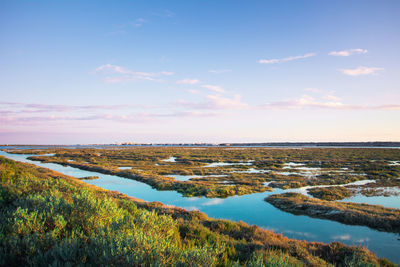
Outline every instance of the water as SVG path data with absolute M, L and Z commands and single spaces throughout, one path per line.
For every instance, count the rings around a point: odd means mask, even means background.
M 163 159 L 162 161 L 167 162 L 176 162 L 176 160 L 177 158 L 172 156 L 171 157 L 167 159 Z
M 272 171 L 270 170 L 258 169 L 252 168 L 248 168 L 250 169 L 243 170 L 239 170 L 231 171 L 234 173 L 267 173 Z
M 129 170 L 133 168 L 131 167 L 126 167 L 128 166 L 124 167 L 118 167 L 119 170 Z
M 275 173 L 286 176 L 294 175 L 298 175 L 303 176 L 309 179 L 317 178 L 316 177 L 317 175 L 326 174 L 335 174 L 340 173 L 350 175 L 366 175 L 362 173 L 352 173 L 348 171 L 350 169 L 346 168 L 334 169 L 323 170 L 322 168 L 318 167 L 306 167 L 304 163 L 287 162 L 289 163 L 284 163 L 282 169 L 286 169 L 288 171 L 275 171 Z
M 396 187 L 392 188 L 381 188 L 386 191 L 398 194 L 396 195 L 384 196 L 372 196 L 368 197 L 363 195 L 358 194 L 354 196 L 340 200 L 341 201 L 346 202 L 367 203 L 367 204 L 380 205 L 387 207 L 395 208 L 400 209 L 400 195 L 398 195 L 400 193 L 400 189 L 399 187 Z
M 309 194 L 308 195 L 308 190 L 314 188 L 336 187 L 346 186 L 357 185 L 364 185 L 370 183 L 374 183 L 377 181 L 373 180 L 359 180 L 361 181 L 357 181 L 345 184 L 329 185 L 323 185 L 307 186 L 296 188 L 284 190 L 286 192 L 292 192 L 299 193 L 305 195 L 309 197 L 314 197 Z M 353 201 L 356 202 L 358 201 Z
M 202 175 L 176 175 L 170 174 L 172 175 L 164 175 L 167 177 L 175 178 L 176 180 L 181 181 L 187 181 L 193 178 L 197 178 L 212 177 L 225 177 L 228 175 Z
M 187 198 L 176 192 L 172 191 L 158 191 L 143 183 L 121 177 L 82 170 L 68 166 L 50 163 L 43 163 L 27 160 L 28 155 L 9 154 L 0 150 L 0 154 L 14 160 L 31 163 L 57 171 L 74 177 L 99 176 L 98 180 L 85 180 L 86 183 L 95 185 L 110 190 L 116 190 L 127 195 L 148 201 L 159 201 L 165 204 L 177 206 L 190 210 L 199 210 L 214 218 L 218 218 L 227 219 L 235 221 L 243 221 L 250 224 L 255 224 L 265 229 L 273 230 L 278 233 L 282 233 L 289 238 L 294 238 L 302 240 L 327 242 L 338 241 L 351 245 L 361 245 L 367 247 L 381 257 L 385 257 L 395 262 L 400 262 L 400 242 L 396 234 L 381 232 L 373 230 L 367 227 L 359 226 L 351 226 L 327 220 L 317 219 L 304 216 L 298 216 L 281 211 L 263 200 L 268 195 L 285 192 L 277 188 L 273 192 L 257 193 L 249 195 L 240 196 L 236 196 L 224 199 L 215 198 L 211 199 L 197 197 Z
M 204 166 L 202 167 L 217 167 L 222 166 L 239 165 L 251 165 L 254 163 L 250 162 L 240 162 L 236 163 L 220 162 L 215 162 Z

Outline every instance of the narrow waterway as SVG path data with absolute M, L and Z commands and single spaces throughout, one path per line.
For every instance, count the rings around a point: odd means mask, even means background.
M 128 195 L 148 201 L 159 201 L 165 204 L 176 206 L 191 210 L 195 209 L 204 212 L 210 217 L 228 219 L 235 221 L 243 221 L 250 224 L 255 224 L 278 233 L 282 233 L 286 236 L 302 240 L 327 242 L 338 241 L 351 245 L 358 245 L 365 246 L 379 256 L 388 258 L 396 263 L 400 263 L 400 242 L 398 235 L 373 230 L 367 227 L 357 226 L 350 226 L 328 220 L 316 219 L 305 216 L 297 216 L 281 211 L 263 200 L 267 195 L 284 192 L 277 188 L 273 192 L 257 193 L 249 195 L 231 197 L 224 199 L 216 198 L 212 199 L 195 197 L 187 198 L 173 191 L 158 191 L 143 183 L 133 180 L 111 175 L 107 175 L 95 172 L 82 170 L 68 166 L 50 163 L 42 163 L 26 159 L 33 155 L 10 154 L 0 150 L 0 155 L 18 161 L 31 163 L 40 166 L 68 175 L 76 177 L 99 176 L 98 180 L 86 180 L 85 182 L 110 190 L 115 190 Z

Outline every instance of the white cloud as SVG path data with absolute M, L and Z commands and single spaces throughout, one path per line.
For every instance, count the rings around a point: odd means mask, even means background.
M 222 93 L 226 92 L 225 91 L 222 87 L 214 85 L 202 85 L 202 87 L 216 92 Z
M 383 71 L 384 69 L 382 68 L 361 66 L 354 69 L 342 69 L 340 70 L 343 74 L 351 76 L 355 76 L 366 75 L 374 74 L 379 71 Z
M 317 54 L 315 53 L 308 53 L 306 54 L 297 56 L 293 56 L 279 59 L 262 59 L 258 61 L 261 64 L 271 64 L 287 62 L 299 59 L 302 59 L 315 56 Z
M 95 69 L 93 73 L 96 74 L 106 75 L 107 76 L 103 79 L 107 82 L 112 83 L 127 81 L 142 80 L 161 81 L 156 77 L 165 76 L 169 76 L 174 74 L 173 72 L 169 72 L 165 71 L 155 73 L 153 72 L 139 72 L 133 71 L 117 65 L 107 64 L 102 65 Z
M 229 69 L 218 69 L 216 70 L 209 70 L 209 72 L 215 74 L 219 74 L 233 71 Z
M 235 109 L 239 109 L 244 108 L 248 106 L 247 104 L 242 102 L 241 99 L 242 99 L 241 95 L 237 94 L 234 95 L 233 98 L 225 97 L 222 96 L 217 94 L 218 95 L 209 95 L 206 97 L 209 101 L 210 102 L 212 107 L 218 108 Z
M 345 57 L 355 54 L 364 54 L 368 52 L 368 50 L 359 48 L 355 48 L 357 49 L 351 49 L 339 51 L 333 51 L 329 53 L 329 55 L 336 56 L 347 56 Z
M 198 79 L 182 79 L 184 80 L 180 80 L 175 83 L 179 84 L 196 84 L 200 82 Z

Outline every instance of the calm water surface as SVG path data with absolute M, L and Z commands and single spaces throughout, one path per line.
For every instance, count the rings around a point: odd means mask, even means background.
M 143 183 L 121 177 L 82 170 L 68 166 L 50 163 L 43 163 L 27 160 L 28 155 L 9 154 L 0 150 L 0 155 L 19 161 L 31 163 L 57 171 L 74 177 L 99 176 L 98 180 L 86 180 L 85 182 L 110 190 L 115 190 L 128 195 L 148 201 L 157 201 L 191 210 L 197 209 L 214 218 L 221 218 L 236 221 L 242 221 L 281 233 L 288 237 L 302 240 L 327 242 L 338 241 L 351 245 L 361 245 L 367 247 L 379 256 L 388 258 L 396 263 L 400 262 L 400 244 L 399 235 L 377 231 L 361 226 L 350 226 L 327 220 L 310 218 L 306 216 L 297 216 L 279 210 L 263 200 L 268 195 L 283 192 L 277 188 L 274 192 L 257 193 L 249 195 L 231 197 L 224 199 L 216 198 L 212 199 L 193 197 L 187 198 L 174 191 L 158 191 Z M 376 197 L 372 203 L 386 205 L 385 197 L 380 204 Z

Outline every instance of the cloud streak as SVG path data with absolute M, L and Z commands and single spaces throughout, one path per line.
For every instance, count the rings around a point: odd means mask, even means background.
M 352 69 L 342 69 L 339 71 L 346 75 L 351 76 L 369 75 L 376 74 L 376 73 L 385 70 L 383 69 L 384 68 L 359 66 L 359 67 Z
M 349 105 L 342 102 L 340 98 L 332 95 L 328 95 L 324 96 L 322 100 L 321 99 L 317 99 L 308 95 L 304 95 L 299 98 L 290 100 L 270 102 L 260 106 L 263 109 L 316 109 L 325 109 L 348 110 L 400 110 L 400 105 L 396 104 L 376 105 Z
M 258 63 L 263 64 L 271 64 L 282 63 L 296 60 L 301 59 L 312 57 L 316 55 L 316 53 L 307 53 L 307 54 L 295 56 L 285 57 L 287 58 L 273 59 L 262 59 L 258 61 Z
M 206 84 L 207 85 L 202 85 L 202 87 L 210 90 L 213 91 L 220 93 L 225 93 L 226 91 L 221 87 L 216 85 L 212 85 Z
M 21 113 L 27 113 L 56 112 L 70 112 L 91 111 L 112 110 L 131 109 L 135 108 L 144 109 L 150 108 L 153 106 L 141 105 L 129 104 L 107 105 L 61 105 L 45 104 L 29 103 L 7 102 L 0 102 L 0 108 L 4 109 L 5 107 L 7 110 L 7 112 L 14 113 L 18 112 Z
M 368 52 L 368 50 L 359 48 L 355 48 L 357 49 L 351 49 L 339 51 L 333 51 L 329 53 L 329 55 L 334 56 L 342 56 L 346 57 L 350 56 L 354 54 L 364 54 Z
M 232 97 L 224 96 L 217 94 L 210 94 L 205 97 L 205 101 L 201 102 L 189 102 L 182 100 L 177 101 L 174 105 L 180 106 L 187 109 L 192 110 L 231 110 L 248 108 L 250 106 L 246 103 L 242 102 L 242 96 L 238 94 L 233 95 Z
M 85 116 L 70 116 L 54 115 L 32 116 L 4 116 L 0 117 L 0 123 L 4 126 L 10 127 L 16 125 L 27 126 L 43 124 L 49 126 L 53 124 L 58 122 L 77 121 L 108 121 L 124 123 L 147 123 L 153 121 L 157 121 L 163 118 L 181 118 L 204 117 L 214 117 L 221 114 L 213 112 L 191 111 L 176 111 L 178 112 L 162 113 L 146 113 L 146 112 L 123 115 L 113 114 L 100 114 Z
M 137 19 L 132 23 L 129 24 L 134 27 L 139 27 L 144 26 L 142 25 L 148 21 L 142 18 L 139 18 Z
M 215 74 L 220 74 L 228 72 L 229 72 L 233 71 L 229 69 L 216 69 L 214 70 L 209 70 L 208 72 Z
M 145 80 L 154 81 L 162 81 L 156 77 L 169 76 L 175 73 L 166 71 L 156 72 L 141 72 L 135 71 L 116 65 L 109 64 L 105 64 L 98 67 L 92 73 L 96 74 L 105 76 L 104 81 L 111 83 L 115 83 L 127 81 Z
M 179 84 L 196 84 L 200 82 L 198 79 L 182 79 L 184 80 L 180 80 L 175 83 Z

